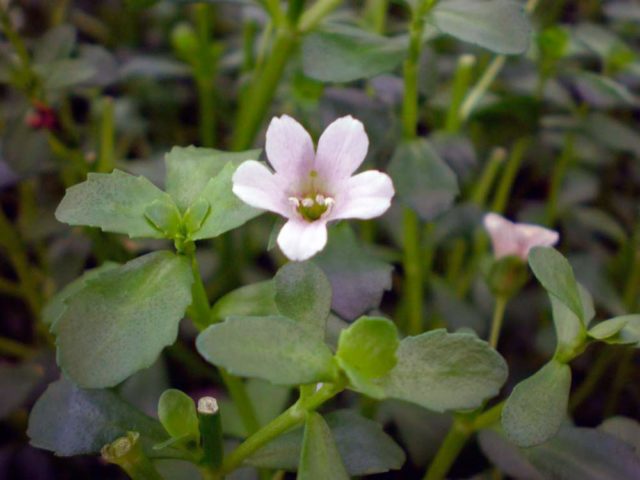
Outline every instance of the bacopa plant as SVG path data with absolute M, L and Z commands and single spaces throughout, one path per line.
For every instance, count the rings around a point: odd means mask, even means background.
M 242 478 L 320 480 L 358 478 L 499 478 L 592 480 L 640 478 L 640 438 L 637 352 L 640 342 L 640 170 L 636 88 L 640 77 L 638 8 L 631 2 L 476 0 L 330 0 L 182 1 L 130 0 L 126 2 L 56 2 L 36 8 L 52 27 L 43 35 L 34 35 L 36 13 L 20 4 L 2 6 L 1 82 L 5 85 L 0 164 L 0 247 L 6 255 L 0 289 L 7 297 L 0 351 L 8 360 L 0 365 L 0 419 L 9 425 L 0 470 L 13 478 L 33 478 L 24 460 L 42 463 L 43 478 L 224 479 Z M 66 459 L 52 464 L 44 450 Z M 30 446 L 18 443 L 24 429 Z

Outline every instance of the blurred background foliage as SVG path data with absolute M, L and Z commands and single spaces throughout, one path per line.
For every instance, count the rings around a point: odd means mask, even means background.
M 425 222 L 420 224 L 424 272 L 424 326 L 469 329 L 486 336 L 493 306 L 481 272 L 489 244 L 479 225 L 484 210 L 560 230 L 560 249 L 569 257 L 579 280 L 592 292 L 600 315 L 620 315 L 640 308 L 640 144 L 638 90 L 640 83 L 640 4 L 631 0 L 541 0 L 532 16 L 532 44 L 524 56 L 501 56 L 428 27 L 432 39 L 420 57 L 418 134 L 429 141 L 415 166 L 391 159 L 401 136 L 402 61 L 406 45 L 408 8 L 401 0 L 346 1 L 284 49 L 278 42 L 282 31 L 267 14 L 269 2 L 238 0 L 201 2 L 137 0 L 20 0 L 3 4 L 0 52 L 0 309 L 0 397 L 0 475 L 4 478 L 117 478 L 120 473 L 92 458 L 62 459 L 28 446 L 25 434 L 28 410 L 47 384 L 58 377 L 51 336 L 41 320 L 47 300 L 85 270 L 109 261 L 125 261 L 156 247 L 156 241 L 135 241 L 90 229 L 72 229 L 56 221 L 53 213 L 67 187 L 83 180 L 89 171 L 108 172 L 117 167 L 161 183 L 164 176 L 163 156 L 173 145 L 197 145 L 228 150 L 261 147 L 268 118 L 285 112 L 301 121 L 315 137 L 335 118 L 348 113 L 363 121 L 371 141 L 367 164 L 392 173 L 401 200 L 411 206 Z M 334 230 L 328 248 L 318 259 L 334 286 L 333 310 L 346 321 L 376 307 L 404 323 L 401 201 L 382 220 Z M 612 415 L 640 416 L 640 377 L 632 349 L 596 346 L 574 363 L 572 409 L 577 425 L 593 428 Z M 274 219 L 264 216 L 201 249 L 199 255 L 210 298 L 215 301 L 237 287 L 270 278 L 284 260 L 276 250 L 268 250 Z M 553 349 L 553 330 L 546 295 L 533 283 L 509 304 L 500 350 L 510 364 L 507 389 L 539 368 Z M 118 388 L 123 397 L 151 413 L 161 392 L 170 385 L 193 394 L 218 391 L 219 378 L 192 350 L 193 328 L 183 323 L 181 338 L 152 369 L 137 374 Z M 450 418 L 387 401 L 376 414 L 410 454 L 405 469 L 384 478 L 409 478 L 426 464 L 446 432 Z M 472 443 L 451 474 L 457 478 L 469 477 L 490 468 L 477 443 Z M 430 156 L 440 157 L 455 174 L 454 186 L 441 189 L 443 171 Z M 260 84 L 274 83 L 273 99 L 258 103 Z M 488 434 L 481 438 L 485 454 L 492 458 L 497 449 Z M 427 192 L 411 190 L 432 178 L 439 179 Z M 288 393 L 272 392 L 274 402 L 286 402 Z M 271 67 L 274 57 L 281 59 L 280 71 Z M 213 308 L 224 317 L 224 302 Z

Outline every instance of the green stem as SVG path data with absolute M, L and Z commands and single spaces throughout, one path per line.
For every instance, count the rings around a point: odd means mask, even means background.
M 619 361 L 617 367 L 615 376 L 613 380 L 605 406 L 604 413 L 605 418 L 612 416 L 615 413 L 619 398 L 624 388 L 628 384 L 627 380 L 633 368 L 633 358 L 636 351 L 634 347 L 628 346 L 624 346 L 619 355 Z
M 572 411 L 577 409 L 591 394 L 598 385 L 600 381 L 607 371 L 610 366 L 616 358 L 614 350 L 605 346 L 603 350 L 599 355 L 594 364 L 590 366 L 587 376 L 579 387 L 575 391 L 571 397 L 570 404 L 570 410 Z
M 223 380 L 238 411 L 244 426 L 250 436 L 260 429 L 260 424 L 251 400 L 241 379 L 230 374 L 225 370 L 220 368 L 220 373 Z
M 34 275 L 34 269 L 29 261 L 27 251 L 19 233 L 14 227 L 0 207 L 0 247 L 4 248 L 18 278 L 22 295 L 32 313 L 33 317 L 37 319 L 40 317 L 40 312 L 42 304 L 42 298 L 37 281 Z
M 223 380 L 247 430 L 251 433 L 259 428 L 259 424 L 255 410 L 247 393 L 244 383 L 238 378 L 220 368 L 220 373 Z M 189 308 L 189 312 L 196 327 L 201 331 L 211 324 L 211 309 L 200 273 L 194 251 L 188 254 L 191 262 L 194 281 L 192 288 L 192 293 L 193 299 L 192 304 Z
M 9 338 L 4 337 L 0 337 L 0 353 L 3 355 L 23 359 L 29 358 L 33 356 L 35 352 L 33 349 L 21 343 Z
M 456 417 L 452 426 L 440 447 L 429 468 L 424 477 L 424 480 L 440 480 L 444 478 L 473 432 L 473 431 Z
M 114 145 L 115 141 L 114 128 L 114 104 L 113 99 L 109 97 L 105 97 L 102 103 L 102 107 L 100 127 L 100 148 L 96 171 L 104 173 L 109 173 L 115 168 Z
M 409 334 L 416 335 L 422 332 L 423 322 L 423 265 L 420 250 L 420 221 L 416 213 L 412 209 L 406 208 L 403 215 L 403 238 L 404 242 L 403 265 L 405 280 L 405 298 L 407 313 L 407 329 Z M 435 0 L 424 0 L 414 9 L 409 31 L 410 39 L 407 58 L 403 64 L 404 87 L 404 94 L 402 106 L 402 125 L 404 138 L 410 140 L 416 138 L 418 121 L 418 66 L 422 44 L 422 40 L 425 24 L 424 18 L 428 12 L 435 4 Z
M 459 116 L 462 122 L 465 122 L 471 115 L 486 92 L 493 83 L 505 64 L 507 58 L 504 54 L 494 57 L 485 71 L 477 83 L 469 93 L 462 104 L 460 108 Z M 530 15 L 537 7 L 539 0 L 529 0 L 525 6 L 525 11 Z
M 636 230 L 630 241 L 630 257 L 631 255 L 630 263 L 631 263 L 624 291 L 623 298 L 628 312 L 634 312 L 638 303 L 638 298 L 640 295 L 640 221 L 635 230 Z
M 559 158 L 554 167 L 548 196 L 546 204 L 545 219 L 546 226 L 553 227 L 557 218 L 558 206 L 558 201 L 564 179 L 571 162 L 574 156 L 574 137 L 573 133 L 567 133 L 565 137 L 563 149 Z
M 363 13 L 363 17 L 374 33 L 384 34 L 386 27 L 386 22 L 389 5 L 389 0 L 367 0 Z
M 226 458 L 223 464 L 223 473 L 229 473 L 239 467 L 245 459 L 258 449 L 270 441 L 303 422 L 305 418 L 306 413 L 313 411 L 344 389 L 344 382 L 338 382 L 334 384 L 326 384 L 312 395 L 303 399 L 299 399 L 295 404 L 247 439 Z
M 517 140 L 511 151 L 508 159 L 497 187 L 497 191 L 492 202 L 491 211 L 498 213 L 503 213 L 506 208 L 516 176 L 519 170 L 525 155 L 527 149 L 530 144 L 531 139 L 527 137 Z
M 263 67 L 255 75 L 240 104 L 239 111 L 235 124 L 231 145 L 234 150 L 245 150 L 251 146 L 272 101 L 289 58 L 294 51 L 297 44 L 297 34 L 287 27 L 283 27 L 277 32 L 271 52 Z
M 342 2 L 342 0 L 317 0 L 307 11 L 303 13 L 300 19 L 298 30 L 302 33 L 306 33 L 313 29 L 327 15 L 339 6 Z
M 497 348 L 498 343 L 505 312 L 508 301 L 508 298 L 504 296 L 497 296 L 495 299 L 494 313 L 493 315 L 490 335 L 489 339 L 489 343 L 492 348 Z
M 404 210 L 403 219 L 404 247 L 404 257 L 403 261 L 405 282 L 405 293 L 407 317 L 407 333 L 410 335 L 417 335 L 423 332 L 423 266 L 420 249 L 420 223 L 417 214 L 412 210 L 408 208 Z
M 470 84 L 473 70 L 476 60 L 474 55 L 466 54 L 459 57 L 456 71 L 453 82 L 449 107 L 446 120 L 445 131 L 452 133 L 457 133 L 461 126 L 462 120 L 460 116 L 460 107 Z
M 216 131 L 215 122 L 215 93 L 213 81 L 216 67 L 211 57 L 211 30 L 210 5 L 203 3 L 195 6 L 196 22 L 196 28 L 199 50 L 199 60 L 196 65 L 194 73 L 198 95 L 199 119 L 199 135 L 202 146 L 210 148 L 215 146 Z
M 470 197 L 470 201 L 481 207 L 484 207 L 490 191 L 495 181 L 501 166 L 503 165 L 507 157 L 507 153 L 505 149 L 501 147 L 495 147 L 492 151 L 488 160 L 484 167 L 479 179 L 476 184 Z
M 501 413 L 504 406 L 504 402 L 500 402 L 484 412 L 478 411 L 468 414 L 459 414 L 454 416 L 454 421 L 452 426 L 436 454 L 425 475 L 423 480 L 440 480 L 445 478 L 451 467 L 469 439 L 475 432 L 492 426 L 500 420 Z

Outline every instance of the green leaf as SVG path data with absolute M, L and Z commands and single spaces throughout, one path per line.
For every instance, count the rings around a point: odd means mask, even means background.
M 630 344 L 640 348 L 640 314 L 631 314 L 627 315 L 618 316 L 600 323 L 595 326 L 588 332 L 591 337 L 605 342 L 611 344 Z
M 594 480 L 612 480 L 635 478 L 640 470 L 640 459 L 631 446 L 624 438 L 620 438 L 613 432 L 609 433 L 602 425 L 597 429 L 563 426 L 555 437 L 541 445 L 524 449 L 520 449 L 509 442 L 501 431 L 484 430 L 479 433 L 479 443 L 486 456 L 505 474 L 512 478 L 532 480 L 559 479 Z
M 34 64 L 48 64 L 57 60 L 68 58 L 71 54 L 75 46 L 76 40 L 76 31 L 73 26 L 63 24 L 49 30 L 38 40 L 33 52 L 33 60 Z
M 12 364 L 4 363 L 0 364 L 0 390 L 3 394 L 0 398 L 0 420 L 5 418 L 23 405 L 35 388 L 43 379 L 45 371 L 41 366 L 31 362 L 26 362 L 19 364 Z
M 531 26 L 522 4 L 511 0 L 441 0 L 432 11 L 433 21 L 438 29 L 463 41 L 475 44 L 499 54 L 522 54 L 528 49 L 531 32 Z
M 280 385 L 296 385 L 322 381 L 331 381 L 335 379 L 336 369 L 331 352 L 325 344 L 312 336 L 294 320 L 278 316 L 266 317 L 231 317 L 222 323 L 210 326 L 198 336 L 196 343 L 197 351 L 210 363 L 224 368 L 236 375 L 261 378 Z
M 326 479 L 349 480 L 349 476 L 346 471 L 329 427 L 322 417 L 322 416 L 315 412 L 309 412 L 305 422 L 305 427 L 297 479 L 300 480 L 322 480 Z
M 458 184 L 455 173 L 451 169 L 440 157 L 427 141 L 423 139 L 402 142 L 396 149 L 388 169 L 399 197 L 405 204 L 417 212 L 423 220 L 430 221 L 440 214 L 449 209 L 459 192 Z
M 180 232 L 182 221 L 180 212 L 174 202 L 168 197 L 153 201 L 145 210 L 145 217 L 165 238 L 175 238 Z
M 60 456 L 71 456 L 97 453 L 105 445 L 124 435 L 129 431 L 135 431 L 140 433 L 149 450 L 153 444 L 166 440 L 167 436 L 159 422 L 138 411 L 125 402 L 114 392 L 107 390 L 82 390 L 64 378 L 52 383 L 38 400 L 31 411 L 27 433 L 33 446 L 51 451 Z
M 256 159 L 260 156 L 261 150 L 252 150 L 243 152 L 231 153 L 223 152 L 219 150 L 191 146 L 187 147 L 175 147 L 165 156 L 166 170 L 166 191 L 175 201 L 180 210 L 184 212 L 201 194 L 211 179 L 219 175 L 227 164 L 231 162 L 237 166 L 243 161 L 251 159 Z
M 344 370 L 353 386 L 358 390 L 370 396 L 380 398 L 384 397 L 384 390 L 374 384 L 369 380 L 384 376 L 395 367 L 397 361 L 396 352 L 399 346 L 398 333 L 395 325 L 390 321 L 384 318 L 362 317 L 340 333 L 336 356 L 339 366 Z
M 199 439 L 199 423 L 195 404 L 192 398 L 181 391 L 176 389 L 167 389 L 160 397 L 158 404 L 158 416 L 161 423 L 165 429 L 173 439 L 182 439 L 186 438 Z
M 529 460 L 541 473 L 543 478 L 548 479 L 611 480 L 629 479 L 637 478 L 640 467 L 640 458 L 634 451 L 632 447 L 621 440 L 598 429 L 564 427 L 558 433 L 556 437 L 541 445 L 523 451 Z
M 91 79 L 96 73 L 95 67 L 88 62 L 81 58 L 75 59 L 66 58 L 57 60 L 45 65 L 35 65 L 34 70 L 42 78 L 45 89 L 49 91 L 63 89 L 72 87 Z
M 45 324 L 50 325 L 51 331 L 55 333 L 56 329 L 56 324 L 58 320 L 62 315 L 66 308 L 66 301 L 85 287 L 88 282 L 96 278 L 101 274 L 117 268 L 119 265 L 113 262 L 106 262 L 99 267 L 85 271 L 80 277 L 70 283 L 64 288 L 49 300 L 43 309 L 42 314 L 42 320 Z
M 529 447 L 541 444 L 553 437 L 557 432 L 566 416 L 571 380 L 571 369 L 565 364 L 552 360 L 532 376 L 519 383 L 513 390 L 506 402 L 502 414 L 502 424 L 507 434 L 518 446 Z
M 327 278 L 320 268 L 311 262 L 291 262 L 282 267 L 275 276 L 275 302 L 278 309 L 281 314 L 295 321 L 311 335 L 321 341 L 325 338 L 326 321 L 330 311 L 331 303 L 331 286 Z
M 275 283 L 272 279 L 241 287 L 225 295 L 214 304 L 211 311 L 212 322 L 219 322 L 231 316 L 262 316 L 277 315 L 279 312 L 276 306 L 275 299 Z
M 86 225 L 100 228 L 105 231 L 117 233 L 127 234 L 131 237 L 139 237 L 162 238 L 163 234 L 151 225 L 145 217 L 145 209 L 156 200 L 171 200 L 167 195 L 145 178 L 131 175 L 118 170 L 108 174 L 98 173 L 89 173 L 87 180 L 69 188 L 57 209 L 55 215 L 59 221 L 73 225 Z
M 585 325 L 567 306 L 551 294 L 549 294 L 552 307 L 552 312 L 557 340 L 557 345 L 555 354 L 555 358 L 565 363 L 574 358 L 577 354 L 581 352 L 584 346 L 587 334 Z
M 164 347 L 173 343 L 177 335 L 179 322 L 191 300 L 191 286 L 193 279 L 189 261 L 185 258 L 166 251 L 159 251 L 143 256 L 102 274 L 87 283 L 85 288 L 67 300 L 67 308 L 57 322 L 57 331 L 58 363 L 66 374 L 78 385 L 87 388 L 101 388 L 114 386 L 137 371 L 150 366 L 156 359 Z
M 348 223 L 344 222 L 331 229 L 328 243 L 324 250 L 314 257 L 313 261 L 320 266 L 329 279 L 332 289 L 332 309 L 343 318 L 352 320 L 379 306 L 384 291 L 391 289 L 391 276 L 393 269 L 392 265 L 375 257 L 363 249 Z
M 305 37 L 302 48 L 302 58 L 304 73 L 314 79 L 326 82 L 348 82 L 364 78 L 370 78 L 377 75 L 394 70 L 402 61 L 406 55 L 408 44 L 407 36 L 392 38 L 376 35 L 356 27 L 337 24 L 329 24 L 311 33 Z
M 507 377 L 507 366 L 503 358 L 484 341 L 471 334 L 463 333 L 448 334 L 444 329 L 438 329 L 416 336 L 403 339 L 397 352 L 398 363 L 394 369 L 378 382 L 389 397 L 408 401 L 436 411 L 472 409 L 481 405 L 483 401 L 496 395 Z
M 329 427 L 345 468 L 350 476 L 360 476 L 386 472 L 390 470 L 399 469 L 405 461 L 405 455 L 402 449 L 383 430 L 377 422 L 367 419 L 350 410 L 338 410 L 325 416 L 326 423 Z M 246 463 L 258 467 L 295 471 L 298 467 L 303 437 L 303 428 L 297 428 L 278 437 L 261 448 L 248 458 Z
M 618 334 L 627 323 L 627 319 L 623 317 L 614 317 L 616 318 L 609 319 L 599 323 L 594 326 L 588 331 L 588 335 L 593 338 L 599 340 L 606 340 Z
M 220 173 L 210 180 L 194 202 L 205 201 L 210 205 L 210 209 L 199 230 L 190 236 L 195 240 L 212 238 L 238 227 L 262 213 L 261 211 L 249 206 L 239 199 L 232 191 L 232 177 L 237 167 L 235 163 L 229 162 Z
M 531 250 L 528 258 L 529 264 L 534 274 L 538 280 L 551 296 L 552 295 L 570 310 L 584 323 L 585 315 L 579 288 L 572 269 L 567 259 L 556 250 L 550 247 L 536 247 Z
M 613 150 L 630 152 L 637 156 L 640 156 L 640 136 L 636 129 L 610 116 L 600 113 L 591 113 L 585 119 L 583 125 L 586 135 Z

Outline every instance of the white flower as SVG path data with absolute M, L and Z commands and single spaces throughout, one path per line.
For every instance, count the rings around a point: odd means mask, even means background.
M 288 220 L 279 233 L 277 241 L 282 252 L 291 260 L 302 261 L 311 257 L 324 248 L 327 241 L 327 222 L 348 218 L 369 219 L 382 215 L 389 207 L 395 191 L 389 175 L 374 170 L 352 175 L 365 159 L 369 142 L 362 123 L 349 116 L 340 118 L 329 125 L 320 137 L 316 153 L 311 137 L 303 127 L 292 118 L 285 115 L 279 118 L 273 118 L 266 133 L 266 154 L 275 173 L 256 160 L 246 161 L 239 166 L 233 177 L 233 192 L 246 203 L 254 207 L 278 213 Z
M 508 220 L 500 215 L 494 213 L 490 213 L 484 216 L 484 225 L 490 236 L 492 243 L 495 256 L 498 259 L 503 257 L 513 255 L 519 257 L 526 262 L 531 248 L 539 246 L 553 246 L 559 241 L 559 234 L 555 231 L 535 225 L 522 223 L 515 223 Z

